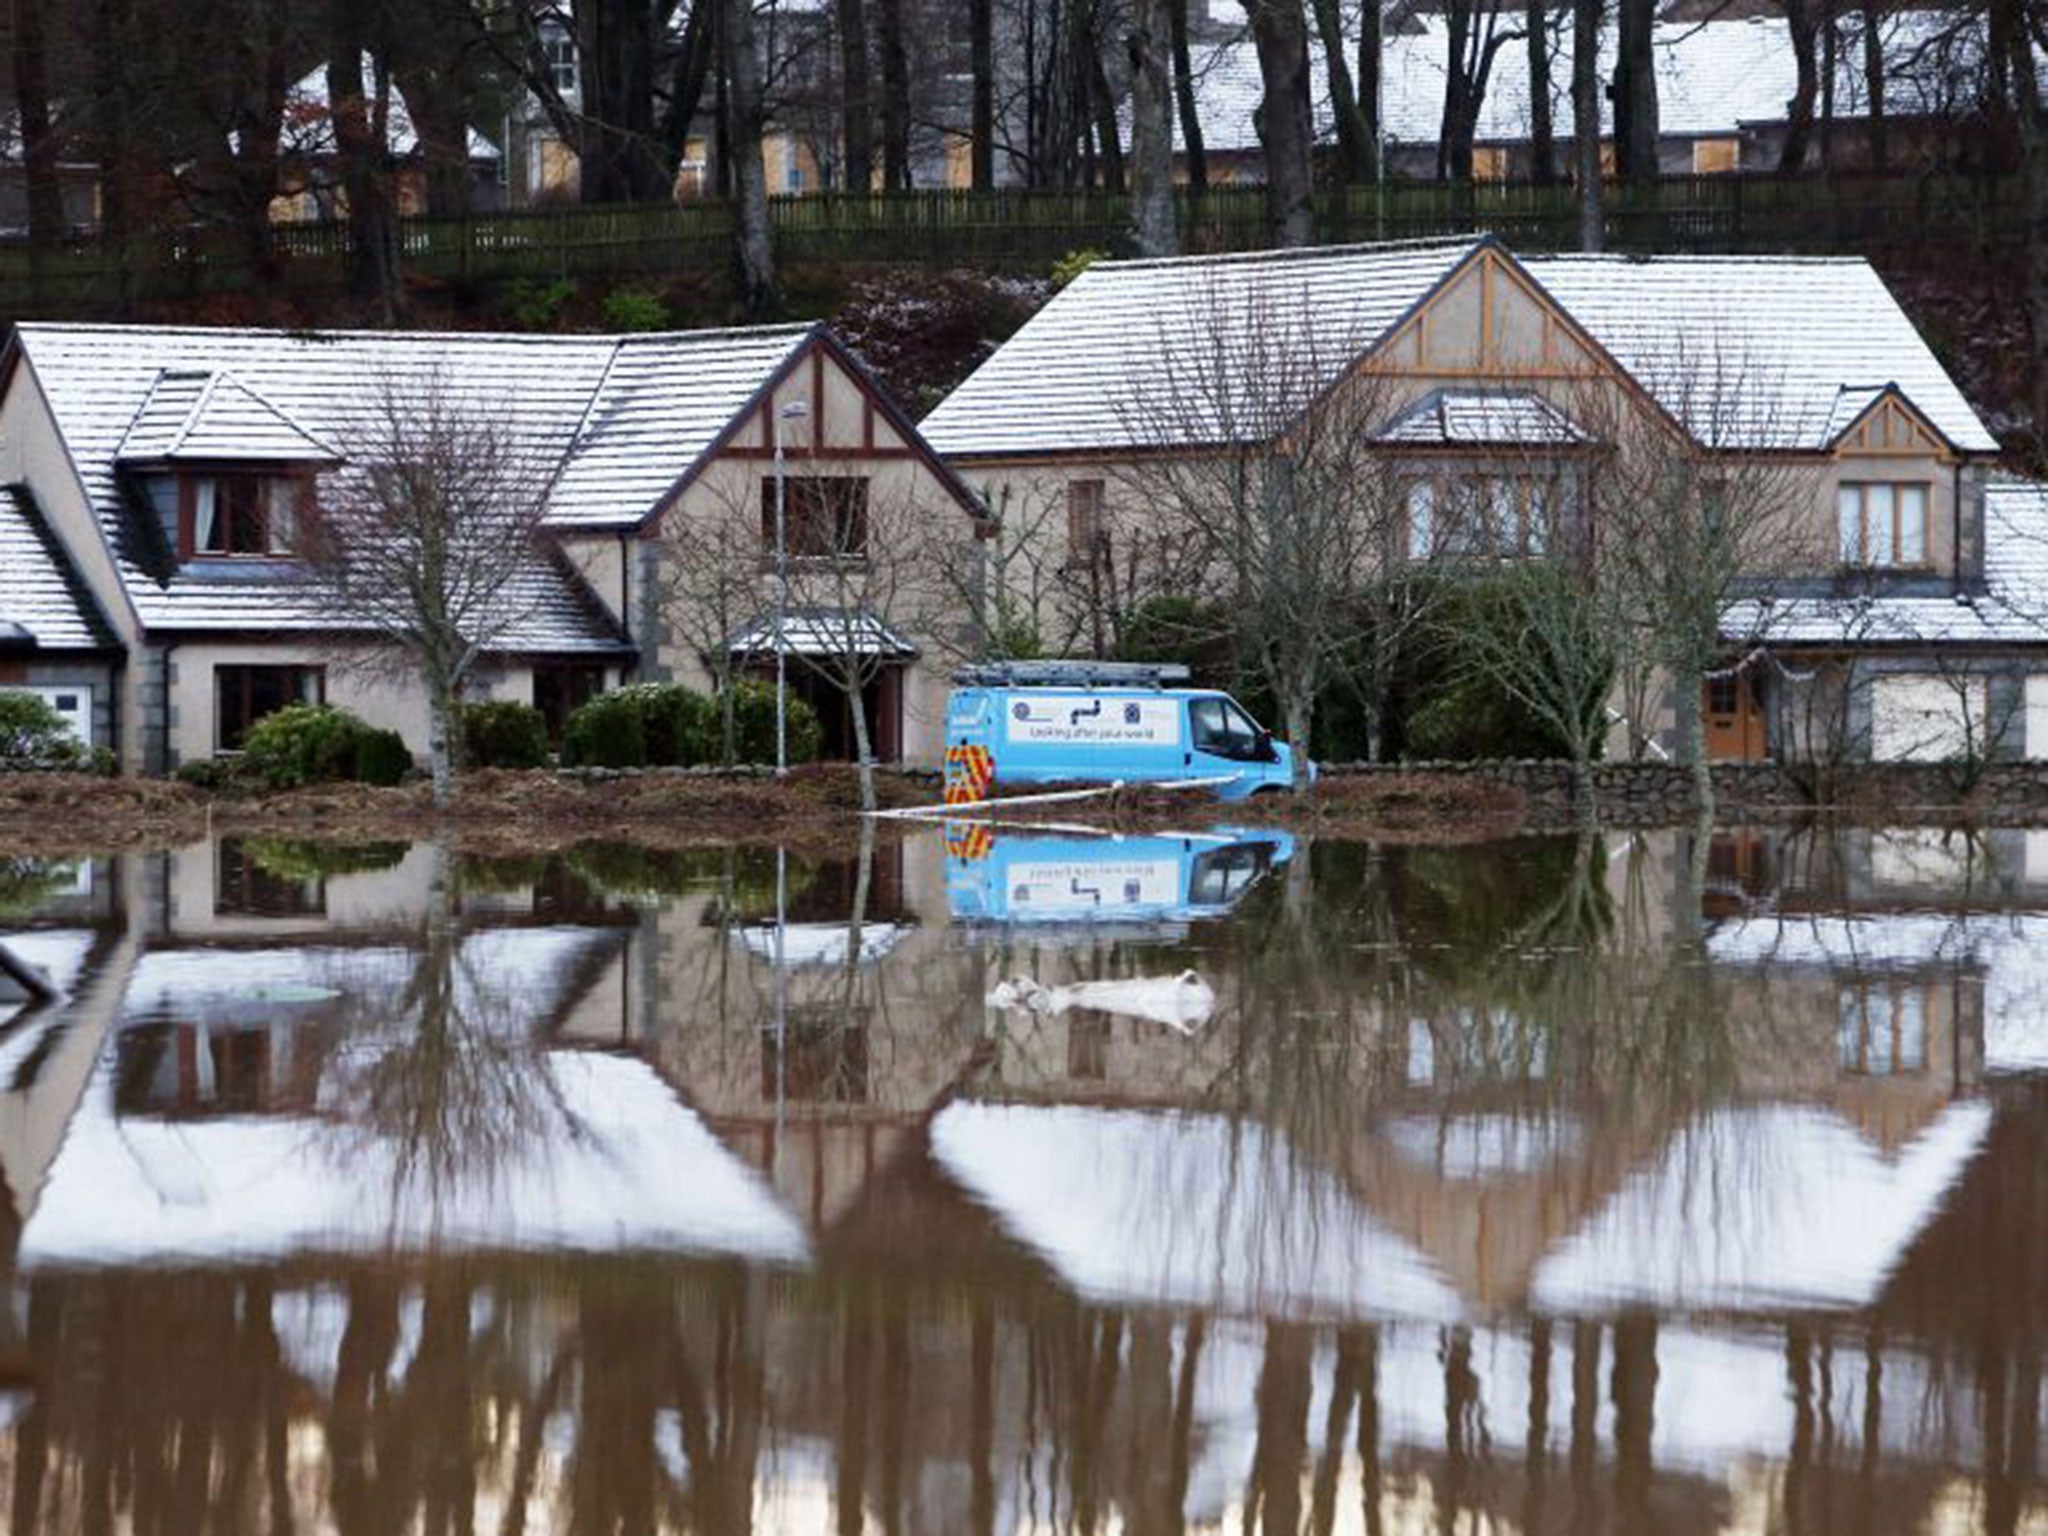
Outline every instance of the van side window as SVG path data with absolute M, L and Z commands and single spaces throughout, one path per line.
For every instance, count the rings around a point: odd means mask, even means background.
M 1233 759 L 1251 760 L 1259 757 L 1259 733 L 1257 727 L 1243 713 L 1227 700 L 1218 698 L 1203 698 L 1190 701 L 1189 708 L 1192 741 L 1196 750 Z

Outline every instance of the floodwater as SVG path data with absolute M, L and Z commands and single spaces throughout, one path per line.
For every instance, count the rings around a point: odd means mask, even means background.
M 2048 1280 L 2048 833 L 1766 832 L 1721 835 L 1699 859 L 1680 836 L 1428 848 L 1298 841 L 1279 834 L 1072 839 L 953 827 L 845 860 L 606 846 L 505 863 L 418 846 L 228 842 L 65 865 L 0 858 L 0 1521 L 29 1533 L 963 1532 L 1999 1533 L 2048 1530 L 2040 1470 Z

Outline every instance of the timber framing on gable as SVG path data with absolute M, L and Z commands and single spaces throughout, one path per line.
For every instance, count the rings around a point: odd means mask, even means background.
M 956 470 L 932 449 L 910 418 L 894 403 L 862 362 L 822 323 L 765 380 L 716 437 L 639 522 L 640 535 L 652 538 L 660 523 L 709 464 L 721 459 L 774 461 L 774 402 L 787 384 L 805 371 L 812 431 L 803 434 L 803 442 L 784 445 L 785 461 L 914 461 L 922 465 L 980 526 L 989 519 L 985 506 Z M 836 366 L 861 396 L 861 426 L 857 441 L 828 439 L 826 368 Z
M 1562 383 L 1575 385 L 1608 384 L 1622 391 L 1653 420 L 1687 440 L 1692 438 L 1682 422 L 1563 307 L 1505 246 L 1490 234 L 1477 241 L 1470 253 L 1454 265 L 1330 387 L 1334 391 L 1364 372 L 1393 380 L 1468 380 L 1480 384 Z M 1477 333 L 1470 357 L 1447 356 L 1446 336 L 1453 333 L 1442 310 L 1468 281 L 1477 283 Z M 1503 345 L 1503 321 L 1514 304 L 1529 305 L 1536 320 L 1534 355 L 1519 357 Z
M 1889 384 L 1833 438 L 1828 448 L 1838 457 L 1935 459 L 1944 463 L 1954 463 L 1959 456 L 1956 446 L 1929 421 L 1896 384 Z

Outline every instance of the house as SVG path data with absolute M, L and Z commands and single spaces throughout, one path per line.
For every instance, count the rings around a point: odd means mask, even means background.
M 1784 17 L 1722 5 L 1697 16 L 1664 14 L 1652 28 L 1659 104 L 1659 169 L 1667 176 L 1776 170 L 1797 82 L 1796 55 Z M 1952 11 L 1908 7 L 1886 12 L 1882 24 L 1891 163 L 1902 168 L 1972 162 L 1984 154 L 1978 110 L 1983 44 L 1981 25 Z M 1383 35 L 1380 105 L 1389 172 L 1397 176 L 1434 177 L 1451 53 L 1449 22 L 1440 8 L 1424 3 L 1389 12 Z M 1217 179 L 1263 179 L 1263 153 L 1254 118 L 1264 91 L 1255 51 L 1237 7 L 1218 2 L 1190 61 L 1210 172 Z M 1531 175 L 1532 91 L 1527 48 L 1517 30 L 1495 53 L 1475 125 L 1473 175 L 1483 181 Z M 1868 97 L 1861 42 L 1845 19 L 1833 57 L 1832 120 L 1824 126 L 1826 99 L 1815 100 L 1816 126 L 1808 166 L 1867 164 Z M 1566 26 L 1553 35 L 1548 92 L 1560 174 L 1570 169 L 1572 36 Z M 1312 107 L 1319 143 L 1334 143 L 1334 122 L 1320 44 L 1312 37 Z M 1617 35 L 1610 20 L 1601 35 L 1601 81 L 1613 77 Z M 1602 91 L 1603 133 L 1612 133 L 1612 100 Z M 1504 12 L 1497 24 L 1503 35 L 1523 24 Z M 1484 12 L 1472 24 L 1485 38 Z
M 238 746 L 252 722 L 291 701 L 326 700 L 426 747 L 427 700 L 360 623 L 328 606 L 293 547 L 300 519 L 316 515 L 322 481 L 346 468 L 354 413 L 381 393 L 439 390 L 474 404 L 549 470 L 543 546 L 500 596 L 512 608 L 478 687 L 487 696 L 535 703 L 555 726 L 588 694 L 633 678 L 710 685 L 721 644 L 747 665 L 773 664 L 772 487 L 782 481 L 791 551 L 791 685 L 818 703 L 831 751 L 851 737 L 842 697 L 801 664 L 807 646 L 868 635 L 876 655 L 865 689 L 872 737 L 883 757 L 937 761 L 943 693 L 933 642 L 902 617 L 834 608 L 869 570 L 870 530 L 935 546 L 973 532 L 973 498 L 839 340 L 818 325 L 630 336 L 442 335 L 21 324 L 0 356 L 1 611 L 27 634 L 0 654 L 16 685 L 89 689 L 94 743 L 110 746 L 128 771 L 160 773 Z M 678 573 L 699 571 L 714 524 L 729 558 L 718 633 L 703 625 Z
M 1531 556 L 1600 534 L 1578 526 L 1589 481 L 1613 461 L 1615 429 L 1640 420 L 1681 435 L 1709 462 L 1771 463 L 1785 475 L 1784 561 L 1752 574 L 1726 618 L 1730 665 L 1699 700 L 1615 701 L 1633 740 L 1672 751 L 1680 721 L 1700 708 L 1713 756 L 1757 758 L 1819 751 L 1809 726 L 1823 694 L 1834 700 L 1835 750 L 1898 757 L 1950 756 L 1974 720 L 1973 755 L 2048 752 L 2048 626 L 2034 546 L 2048 538 L 2048 490 L 1989 484 L 1997 444 L 1874 271 L 1862 259 L 1517 257 L 1492 238 L 1463 238 L 1233 256 L 1099 263 L 1074 280 L 925 420 L 925 434 L 1034 545 L 1016 565 L 1052 577 L 1030 599 L 1050 643 L 1086 643 L 1103 596 L 1093 574 L 1129 571 L 1123 555 L 1148 535 L 1143 465 L 1244 435 L 1216 406 L 1213 421 L 1182 405 L 1166 439 L 1144 417 L 1164 393 L 1181 396 L 1204 347 L 1279 363 L 1318 411 L 1376 391 L 1374 448 L 1403 486 L 1405 536 L 1389 558 Z M 1935 706 L 1948 697 L 2035 700 L 2042 732 L 2027 741 L 2012 710 L 1987 734 L 1988 704 L 1963 717 Z M 1854 731 L 1872 707 L 1897 725 Z M 1880 671 L 1911 679 L 1876 686 Z M 1244 343 L 1248 324 L 1271 332 Z

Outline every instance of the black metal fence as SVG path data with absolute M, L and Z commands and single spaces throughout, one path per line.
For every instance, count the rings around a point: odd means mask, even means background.
M 1621 251 L 1883 253 L 1908 247 L 1964 251 L 2009 246 L 2024 237 L 2023 189 L 2017 176 L 1909 175 L 1781 178 L 1764 175 L 1671 176 L 1646 189 L 1616 184 L 1608 189 L 1605 244 Z M 944 189 L 865 195 L 835 194 L 774 199 L 770 211 L 782 262 L 896 262 L 1040 270 L 1073 249 L 1125 250 L 1130 209 L 1125 195 L 1100 190 Z M 52 247 L 0 244 L 0 314 L 101 311 L 144 300 L 237 292 L 260 284 L 315 291 L 345 281 L 352 234 L 344 221 L 273 225 L 260 251 L 242 230 L 196 226 L 157 230 L 121 243 L 91 236 Z M 408 277 L 426 281 L 491 283 L 509 280 L 722 270 L 729 259 L 732 217 L 726 204 L 580 206 L 401 220 L 399 264 Z M 1331 243 L 1491 231 L 1519 250 L 1544 251 L 1576 247 L 1577 209 L 1568 184 L 1394 182 L 1378 187 L 1324 188 L 1313 201 L 1316 240 Z M 1267 244 L 1262 187 L 1242 183 L 1180 194 L 1183 240 L 1190 251 L 1250 250 Z

